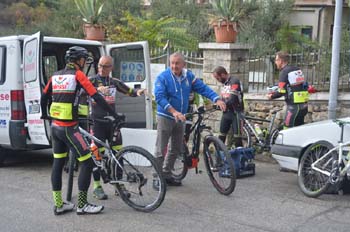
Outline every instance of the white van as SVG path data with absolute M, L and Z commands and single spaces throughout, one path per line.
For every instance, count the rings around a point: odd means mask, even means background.
M 64 55 L 67 49 L 72 46 L 80 46 L 86 48 L 94 58 L 94 62 L 91 66 L 87 65 L 85 72 L 90 76 L 97 74 L 97 63 L 101 55 L 111 55 L 114 59 L 114 68 L 112 72 L 112 77 L 117 77 L 131 87 L 136 88 L 147 88 L 151 94 L 150 62 L 148 42 L 136 42 L 120 44 L 104 44 L 100 42 L 69 38 L 49 37 L 42 37 L 39 32 L 30 36 L 16 36 L 0 37 L 0 165 L 4 158 L 6 149 L 23 150 L 46 148 L 50 146 L 50 134 L 48 122 L 41 120 L 40 99 L 43 89 L 52 73 L 65 67 Z M 127 120 L 127 127 L 134 128 L 144 128 L 151 129 L 153 125 L 152 116 L 152 99 L 144 97 L 133 98 L 119 93 L 116 99 L 116 108 L 118 113 L 125 113 Z

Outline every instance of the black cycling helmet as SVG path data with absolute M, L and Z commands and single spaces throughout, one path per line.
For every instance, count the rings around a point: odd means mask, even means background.
M 77 46 L 72 46 L 74 47 L 70 47 L 66 52 L 65 59 L 67 63 L 69 62 L 73 62 L 78 60 L 82 58 L 83 58 L 87 59 L 89 56 L 88 52 L 85 48 Z

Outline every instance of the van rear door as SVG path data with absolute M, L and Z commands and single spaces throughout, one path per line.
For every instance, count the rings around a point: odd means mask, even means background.
M 49 145 L 48 133 L 50 131 L 45 129 L 50 127 L 49 126 L 48 122 L 40 119 L 41 113 L 40 103 L 40 99 L 44 86 L 42 78 L 42 62 L 41 64 L 42 56 L 42 38 L 40 32 L 28 37 L 24 40 L 23 49 L 23 74 L 24 96 L 24 100 L 26 109 L 27 117 L 27 124 L 28 132 L 30 139 L 33 144 L 44 145 Z
M 114 62 L 112 76 L 120 79 L 131 88 L 146 88 L 150 96 L 152 92 L 150 69 L 150 62 L 148 42 L 144 41 L 140 42 L 136 42 L 119 44 L 106 45 L 107 54 L 113 57 Z M 135 128 L 146 128 L 151 129 L 153 128 L 152 107 L 152 99 L 148 96 L 134 97 L 130 97 L 117 92 L 116 105 L 116 109 L 118 113 L 125 113 L 127 121 L 126 127 Z

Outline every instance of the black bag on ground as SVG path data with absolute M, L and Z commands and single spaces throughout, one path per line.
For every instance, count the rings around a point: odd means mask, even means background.
M 254 164 L 255 150 L 252 148 L 247 148 L 239 147 L 237 148 L 229 151 L 230 154 L 234 162 L 235 169 L 237 178 L 242 177 L 255 175 L 255 162 Z

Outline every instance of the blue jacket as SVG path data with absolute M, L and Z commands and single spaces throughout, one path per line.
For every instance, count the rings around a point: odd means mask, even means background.
M 211 89 L 199 79 L 197 79 L 191 71 L 184 69 L 180 78 L 177 77 L 172 73 L 170 67 L 158 75 L 155 84 L 154 92 L 157 105 L 157 115 L 173 119 L 175 118 L 168 112 L 168 108 L 171 106 L 176 110 L 183 114 L 187 113 L 190 92 L 194 91 L 215 102 L 219 99 L 219 96 Z

